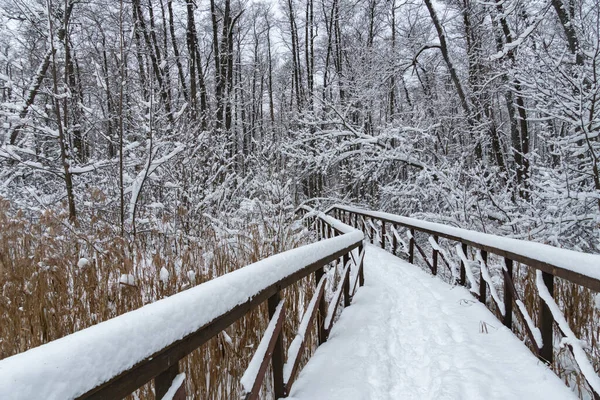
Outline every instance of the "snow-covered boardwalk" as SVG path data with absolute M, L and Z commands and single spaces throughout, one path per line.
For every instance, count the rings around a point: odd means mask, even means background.
M 291 398 L 296 400 L 333 399 L 543 399 L 568 399 L 574 397 L 567 387 L 479 302 L 463 287 L 453 287 L 388 253 L 373 246 L 368 246 L 365 258 L 365 285 L 357 292 L 350 307 L 346 308 L 332 331 L 328 341 L 319 347 L 300 374 L 292 389 Z

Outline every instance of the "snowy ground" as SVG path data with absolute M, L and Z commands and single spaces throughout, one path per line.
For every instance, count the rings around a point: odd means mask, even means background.
M 293 387 L 290 399 L 345 399 L 478 399 L 568 399 L 574 397 L 568 388 L 549 370 L 481 304 L 477 303 L 465 289 L 458 287 L 452 288 L 440 280 L 376 247 L 368 246 L 365 259 L 365 286 L 358 290 L 351 307 L 345 309 L 332 331 L 329 341 L 319 348 L 299 376 Z

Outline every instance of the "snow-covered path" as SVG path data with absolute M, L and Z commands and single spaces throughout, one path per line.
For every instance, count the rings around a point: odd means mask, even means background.
M 376 247 L 368 246 L 365 258 L 365 286 L 359 289 L 350 307 L 345 309 L 331 333 L 329 340 L 319 348 L 302 371 L 293 386 L 290 399 L 342 399 L 346 400 L 363 399 L 566 399 L 575 398 L 568 388 L 546 367 L 482 305 L 477 302 L 464 288 L 449 286 L 440 280 Z

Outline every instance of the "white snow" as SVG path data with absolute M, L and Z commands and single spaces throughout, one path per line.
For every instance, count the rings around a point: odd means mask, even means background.
M 167 284 L 169 280 L 169 275 L 170 277 L 169 271 L 163 266 L 160 271 L 159 273 L 159 277 L 160 281 L 164 284 Z
M 165 395 L 163 396 L 161 400 L 173 400 L 174 397 L 177 392 L 177 391 L 181 386 L 184 383 L 186 375 L 185 373 L 181 373 L 177 375 L 176 375 L 169 389 Z
M 78 268 L 83 269 L 89 266 L 90 265 L 90 261 L 86 258 L 82 258 L 84 257 L 80 258 L 77 264 Z
M 341 205 L 332 206 L 348 211 L 362 213 L 377 218 L 383 218 L 401 224 L 411 225 L 419 228 L 436 231 L 445 234 L 484 245 L 501 249 L 525 257 L 534 258 L 546 263 L 596 279 L 600 280 L 600 255 L 586 253 L 563 249 L 540 243 L 492 235 L 436 223 L 380 212 L 369 211 Z
M 133 275 L 131 274 L 122 274 L 120 277 L 119 282 L 120 284 L 132 286 L 135 285 L 135 279 Z
M 247 301 L 255 294 L 321 258 L 357 243 L 363 239 L 362 233 L 355 231 L 348 234 L 325 240 L 278 254 L 146 306 L 20 354 L 0 360 L 0 399 L 23 400 L 61 400 L 75 398 L 154 354 L 168 345 L 199 329 L 234 307 Z
M 600 310 L 600 293 L 599 293 L 595 295 L 595 306 L 597 310 Z
M 187 273 L 187 276 L 192 286 L 196 285 L 196 275 L 195 271 L 191 270 L 190 269 Z
M 327 342 L 320 346 L 301 372 L 292 388 L 290 399 L 324 400 L 351 399 L 391 400 L 452 399 L 470 400 L 493 399 L 569 399 L 575 397 L 556 375 L 542 363 L 506 328 L 464 288 L 451 286 L 382 250 L 369 245 L 365 257 L 365 285 L 358 290 L 350 307 L 346 308 L 333 328 Z

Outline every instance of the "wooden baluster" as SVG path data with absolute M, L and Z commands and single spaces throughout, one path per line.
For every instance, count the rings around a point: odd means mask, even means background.
M 371 232 L 371 244 L 374 244 L 375 234 L 374 224 L 372 218 L 371 221 L 371 228 L 370 226 Z
M 327 305 L 326 304 L 325 296 L 321 296 L 318 306 L 319 311 L 316 322 L 318 333 L 318 344 L 320 345 L 327 340 L 326 330 L 324 324 L 327 310 L 326 309 Z M 325 274 L 324 267 L 321 267 L 315 271 L 315 284 L 317 287 L 323 275 Z
M 273 350 L 271 362 L 272 364 L 273 377 L 274 393 L 274 398 L 280 398 L 285 396 L 285 390 L 283 374 L 284 358 L 282 335 L 280 334 L 277 339 Z M 268 307 L 269 317 L 272 318 L 281 299 L 280 291 L 268 298 Z
M 512 321 L 513 299 L 512 292 L 510 289 L 510 282 L 506 279 L 507 275 L 512 280 L 513 272 L 513 260 L 505 258 L 505 264 L 506 268 L 504 282 L 504 292 L 505 314 L 503 320 L 503 324 L 508 328 L 512 330 Z
M 163 398 L 168 391 L 172 385 L 174 379 L 180 372 L 179 368 L 179 364 L 177 361 L 166 370 L 161 373 L 154 378 L 155 390 L 155 399 L 159 400 Z M 185 387 L 185 382 L 183 382 L 173 398 L 175 400 L 186 400 Z
M 543 345 L 540 351 L 540 357 L 549 364 L 553 364 L 553 317 L 549 308 L 543 300 L 539 298 L 540 305 L 539 312 L 540 329 L 542 337 Z M 551 274 L 546 272 L 542 272 L 543 281 L 552 297 L 554 297 L 554 276 Z
M 386 225 L 385 221 L 381 220 L 382 225 L 381 236 L 381 248 L 385 250 L 386 246 Z
M 433 256 L 432 254 L 433 260 L 432 271 L 433 275 L 437 275 L 438 267 L 438 250 L 434 248 L 433 251 Z M 438 236 L 433 236 L 434 241 L 437 243 L 438 243 Z
M 396 255 L 397 253 L 397 249 L 398 245 L 397 240 L 397 235 L 394 233 L 397 232 L 397 226 L 394 224 L 392 224 L 392 229 L 391 231 L 393 239 L 392 240 L 393 243 L 392 248 L 393 254 Z
M 358 220 L 358 214 L 356 213 L 354 213 L 354 227 L 357 229 L 359 229 Z
M 348 275 L 348 279 L 345 280 L 343 289 L 344 297 L 344 306 L 346 307 L 350 306 L 351 302 L 350 295 L 350 275 Z M 344 271 L 346 265 L 349 265 L 350 258 L 350 254 L 346 253 L 343 257 L 342 271 Z
M 409 242 L 409 263 L 414 263 L 414 255 L 415 239 L 414 234 L 415 236 L 415 229 L 411 227 L 410 232 L 411 236 Z
M 480 272 L 480 285 L 479 283 L 480 288 L 479 297 L 479 301 L 485 304 L 486 302 L 487 290 L 487 286 L 486 282 L 483 278 L 483 273 Z M 483 262 L 487 264 L 487 251 L 483 250 L 481 250 L 481 257 L 483 261 Z
M 466 284 L 466 267 L 467 267 L 464 263 L 462 259 L 461 258 L 460 265 L 460 284 L 463 286 L 467 285 Z M 462 250 L 465 256 L 466 257 L 467 257 L 468 249 L 467 245 L 463 243 L 462 246 Z
M 359 285 L 362 286 L 364 285 L 364 265 L 361 269 L 359 265 Z M 359 258 L 364 249 L 362 242 L 361 243 L 358 248 L 359 256 Z M 364 259 L 365 258 L 361 259 L 361 262 L 364 263 Z

